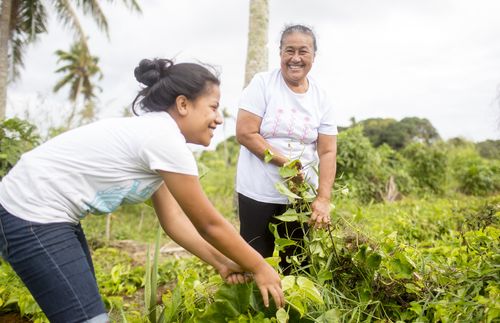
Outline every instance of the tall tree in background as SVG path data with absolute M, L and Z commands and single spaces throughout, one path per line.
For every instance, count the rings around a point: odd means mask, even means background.
M 428 144 L 440 139 L 438 132 L 430 122 L 430 121 L 424 118 L 412 117 L 406 117 L 399 121 L 389 118 L 373 118 L 364 120 L 358 123 L 363 126 L 363 134 L 370 139 L 371 143 L 376 147 L 377 147 L 385 143 L 397 150 L 402 149 L 412 142 L 422 142 Z
M 47 9 L 51 8 L 56 17 L 60 21 L 74 33 L 74 40 L 82 43 L 88 51 L 85 34 L 80 22 L 76 9 L 80 9 L 84 15 L 90 16 L 101 30 L 108 34 L 108 24 L 99 0 L 54 0 L 50 1 L 38 0 L 3 0 L 1 4 L 0 21 L 0 120 L 5 118 L 6 108 L 7 88 L 8 82 L 15 80 L 19 75 L 19 68 L 23 66 L 23 55 L 28 45 L 38 40 L 40 35 L 47 32 L 48 18 Z M 140 8 L 135 0 L 121 0 L 124 4 L 132 10 L 140 12 Z
M 254 75 L 258 72 L 267 70 L 268 66 L 268 52 L 267 48 L 268 36 L 268 17 L 269 15 L 268 0 L 250 0 L 249 22 L 248 41 L 244 86 L 246 87 Z
M 56 70 L 56 73 L 65 73 L 53 88 L 53 92 L 57 92 L 62 88 L 69 85 L 69 99 L 72 104 L 72 110 L 67 120 L 66 127 L 70 128 L 79 106 L 80 96 L 83 100 L 84 108 L 82 112 L 82 120 L 90 121 L 94 116 L 95 99 L 96 97 L 95 93 L 98 88 L 91 80 L 95 77 L 102 78 L 102 73 L 98 65 L 98 57 L 92 56 L 87 49 L 84 44 L 80 42 L 76 42 L 71 47 L 69 52 L 59 50 L 55 52 L 58 57 L 58 63 L 62 62 L 64 65 Z

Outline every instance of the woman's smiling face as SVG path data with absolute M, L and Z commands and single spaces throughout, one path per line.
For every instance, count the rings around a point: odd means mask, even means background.
M 204 94 L 201 95 L 193 101 L 189 100 L 187 101 L 188 117 L 188 124 L 183 133 L 187 142 L 207 146 L 210 144 L 215 130 L 217 126 L 223 123 L 223 119 L 219 110 L 220 90 L 218 85 L 212 84 L 207 84 L 207 88 Z
M 289 85 L 297 85 L 305 80 L 311 68 L 315 56 L 313 38 L 308 34 L 300 32 L 294 32 L 285 36 L 282 43 L 280 52 L 281 64 L 281 71 L 284 78 Z

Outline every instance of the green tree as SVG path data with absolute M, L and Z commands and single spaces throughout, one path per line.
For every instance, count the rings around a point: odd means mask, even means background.
M 28 45 L 39 39 L 40 35 L 47 32 L 49 8 L 63 24 L 73 31 L 75 40 L 83 43 L 87 47 L 85 34 L 80 22 L 78 14 L 76 9 L 80 9 L 84 15 L 90 16 L 101 30 L 108 34 L 108 24 L 99 0 L 80 0 L 76 1 L 66 0 L 3 0 L 1 4 L 0 21 L 0 120 L 5 118 L 5 113 L 8 82 L 14 80 L 19 74 L 19 68 L 23 66 L 23 55 Z M 140 11 L 140 7 L 135 0 L 121 0 L 125 5 L 133 10 Z
M 476 146 L 481 156 L 485 158 L 492 159 L 499 159 L 500 161 L 500 140 L 484 140 L 486 141 L 478 142 Z
M 370 141 L 375 148 L 385 143 L 384 141 L 386 136 L 387 128 L 392 124 L 398 122 L 394 119 L 390 118 L 368 118 L 370 119 L 362 120 L 359 124 L 363 125 L 363 133 Z
M 63 66 L 57 69 L 55 73 L 64 73 L 62 77 L 53 88 L 53 92 L 57 92 L 62 88 L 66 86 L 70 86 L 69 95 L 69 99 L 72 103 L 72 110 L 67 120 L 67 128 L 69 128 L 78 109 L 80 95 L 83 99 L 84 109 L 82 112 L 82 120 L 90 120 L 94 117 L 95 93 L 97 86 L 91 81 L 95 77 L 102 78 L 102 73 L 98 65 L 98 57 L 92 56 L 88 51 L 86 46 L 79 42 L 73 44 L 68 52 L 60 50 L 55 52 L 58 57 L 58 63 L 62 62 Z
M 437 131 L 430 122 L 430 121 L 424 118 L 412 117 L 407 117 L 399 121 L 389 118 L 377 118 L 367 119 L 359 122 L 363 127 L 363 134 L 369 138 L 374 147 L 377 147 L 385 143 L 392 147 L 394 149 L 399 150 L 405 147 L 412 142 L 421 142 L 429 144 L 441 138 L 440 137 Z

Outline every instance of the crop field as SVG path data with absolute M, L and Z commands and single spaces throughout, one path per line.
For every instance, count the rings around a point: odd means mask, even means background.
M 212 268 L 174 245 L 160 229 L 152 208 L 145 204 L 121 207 L 118 212 L 105 216 L 90 215 L 82 221 L 92 253 L 99 288 L 113 322 L 500 322 L 500 205 L 498 160 L 482 158 L 471 144 L 442 143 L 438 146 L 413 145 L 398 153 L 385 145 L 374 149 L 358 128 L 343 131 L 339 136 L 338 175 L 332 198 L 332 226 L 324 230 L 306 230 L 306 237 L 299 253 L 289 259 L 294 268 L 289 275 L 281 275 L 286 301 L 285 308 L 264 307 L 254 283 L 228 286 Z M 238 223 L 234 201 L 234 181 L 237 146 L 233 140 L 211 152 L 205 152 L 197 156 L 202 174 L 201 180 L 206 193 L 217 208 L 237 229 Z M 32 297 L 6 262 L 0 263 L 0 322 L 48 322 Z M 282 168 L 283 182 L 276 187 L 290 199 L 290 208 L 279 218 L 284 221 L 306 221 L 314 194 L 308 187 L 289 183 L 295 167 Z M 284 236 L 276 236 L 275 254 L 295 242 Z M 391 180 L 397 184 L 397 194 L 390 193 L 387 185 Z M 267 260 L 277 268 L 277 256 Z

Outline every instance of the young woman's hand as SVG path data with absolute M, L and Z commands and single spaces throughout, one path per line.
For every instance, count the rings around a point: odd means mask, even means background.
M 262 263 L 253 274 L 253 277 L 261 293 L 263 300 L 264 305 L 267 307 L 269 306 L 269 293 L 273 298 L 277 308 L 283 307 L 285 302 L 284 296 L 281 285 L 281 280 L 277 272 L 266 262 L 262 262 Z
M 245 273 L 242 267 L 232 261 L 228 259 L 225 263 L 220 264 L 216 269 L 217 269 L 220 275 L 226 283 L 231 284 L 240 284 L 249 282 L 253 279 L 251 275 L 247 273 Z

